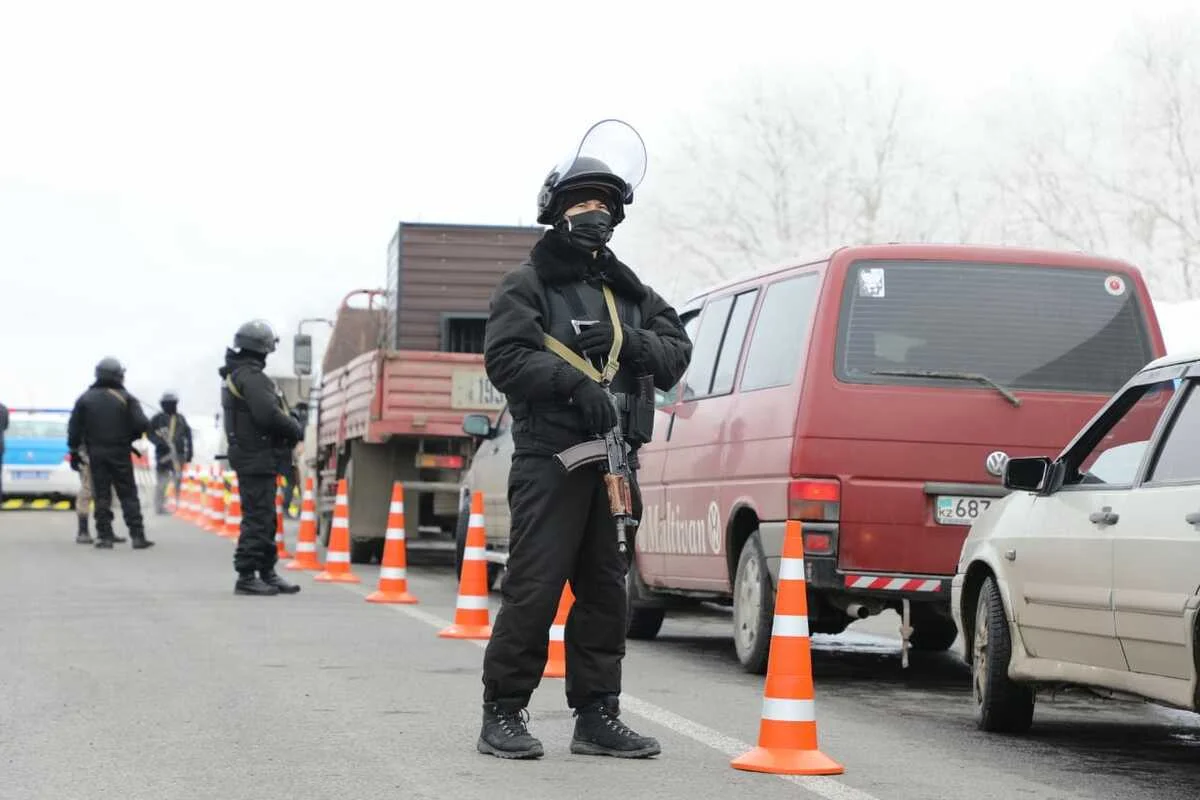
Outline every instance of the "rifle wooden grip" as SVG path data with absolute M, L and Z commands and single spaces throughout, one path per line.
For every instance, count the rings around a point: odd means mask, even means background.
M 605 473 L 604 479 L 609 500 L 611 513 L 615 515 L 627 515 L 631 513 L 631 500 L 628 484 L 621 476 Z

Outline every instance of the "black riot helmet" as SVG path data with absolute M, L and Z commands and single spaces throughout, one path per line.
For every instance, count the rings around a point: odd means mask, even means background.
M 629 124 L 610 118 L 597 123 L 589 129 L 574 152 L 551 170 L 544 181 L 538 196 L 538 224 L 550 225 L 556 224 L 569 205 L 568 198 L 583 199 L 589 192 L 598 192 L 605 197 L 613 218 L 613 225 L 619 224 L 625 217 L 625 206 L 632 204 L 634 191 L 644 177 L 646 169 L 646 149 L 640 136 Z
M 279 339 L 270 324 L 263 320 L 257 319 L 244 323 L 237 331 L 234 338 L 234 347 L 239 350 L 257 353 L 265 356 L 275 351 Z
M 95 367 L 95 379 L 119 383 L 123 381 L 125 373 L 125 369 L 118 359 L 111 357 L 105 357 Z

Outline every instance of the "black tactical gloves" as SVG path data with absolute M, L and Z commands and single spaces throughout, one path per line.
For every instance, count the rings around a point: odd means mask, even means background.
M 70 451 L 69 463 L 71 470 L 78 472 L 82 462 L 80 454 L 75 451 Z
M 614 329 L 610 322 L 599 322 L 579 332 L 575 341 L 577 347 L 580 351 L 593 357 L 606 357 L 612 344 Z M 640 360 L 641 354 L 641 341 L 637 331 L 627 325 L 622 324 L 623 337 L 622 346 L 618 356 L 618 360 L 636 362 Z
M 616 413 L 607 393 L 600 385 L 590 379 L 586 378 L 577 384 L 572 393 L 573 403 L 579 408 L 584 420 L 585 426 L 590 433 L 597 434 L 602 434 L 611 430 L 616 423 Z

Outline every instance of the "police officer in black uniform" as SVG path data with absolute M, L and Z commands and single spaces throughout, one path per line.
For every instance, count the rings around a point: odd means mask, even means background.
M 653 385 L 665 391 L 678 382 L 691 356 L 691 345 L 674 309 L 606 247 L 615 225 L 621 222 L 640 174 L 635 168 L 620 176 L 601 159 L 582 154 L 583 146 L 570 163 L 551 172 L 538 199 L 538 223 L 552 226 L 533 248 L 527 262 L 505 276 L 493 294 L 485 338 L 485 364 L 491 382 L 510 399 L 514 450 L 508 492 L 511 514 L 510 550 L 500 609 L 483 661 L 483 721 L 477 750 L 504 758 L 536 758 L 544 754 L 541 743 L 528 732 L 526 706 L 541 677 L 547 655 L 549 629 L 567 579 L 576 597 L 565 629 L 567 702 L 577 717 L 571 752 L 642 759 L 660 753 L 659 742 L 630 730 L 620 719 L 621 663 L 625 652 L 627 555 L 621 552 L 604 482 L 604 465 L 589 464 L 568 473 L 553 455 L 611 430 L 618 418 L 633 452 L 630 462 L 636 467 L 636 447 L 650 440 L 653 417 Z M 620 326 L 619 368 L 610 384 L 618 403 L 579 365 L 580 357 L 604 359 Z M 563 357 L 548 346 L 547 334 L 570 348 L 576 356 Z M 612 324 L 605 289 L 615 301 L 617 324 Z M 634 486 L 634 517 L 640 516 L 641 504 Z
M 156 449 L 156 477 L 155 511 L 160 515 L 166 514 L 166 492 L 169 484 L 174 484 L 175 498 L 179 497 L 182 479 L 182 466 L 191 462 L 193 455 L 193 441 L 192 432 L 185 416 L 178 412 L 179 396 L 173 392 L 165 392 L 160 399 L 161 411 L 150 419 L 149 437 Z
M 68 441 L 71 468 L 78 471 L 82 462 L 81 448 L 86 448 L 88 467 L 90 471 L 97 535 L 94 547 L 111 550 L 116 539 L 113 529 L 112 494 L 115 489 L 134 549 L 144 549 L 155 545 L 145 537 L 143 518 L 131 458 L 131 445 L 147 432 L 149 424 L 139 401 L 125 390 L 123 382 L 125 370 L 116 358 L 106 357 L 95 367 L 95 382 L 77 400 L 68 421 Z
M 290 458 L 292 449 L 301 440 L 303 431 L 298 421 L 288 410 L 282 394 L 274 382 L 264 371 L 267 356 L 276 350 L 278 338 L 270 325 L 261 319 L 242 324 L 235 334 L 233 349 L 226 349 L 224 366 L 218 370 L 222 378 L 222 403 L 229 462 L 237 475 L 242 512 L 240 533 L 234 556 L 234 566 L 238 576 L 235 585 L 235 594 L 260 596 L 297 593 L 301 588 L 284 580 L 275 570 L 277 560 L 275 503 L 276 479 Z

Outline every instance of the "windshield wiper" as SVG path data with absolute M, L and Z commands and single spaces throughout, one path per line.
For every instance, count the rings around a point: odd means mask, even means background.
M 982 383 L 992 387 L 1016 407 L 1020 407 L 1022 401 L 1007 388 L 988 377 L 980 373 L 940 371 L 932 370 L 917 370 L 874 370 L 869 374 L 881 376 L 916 377 L 958 380 Z

